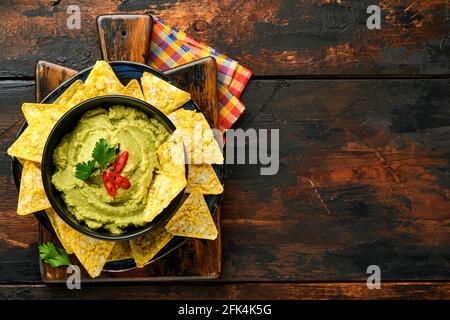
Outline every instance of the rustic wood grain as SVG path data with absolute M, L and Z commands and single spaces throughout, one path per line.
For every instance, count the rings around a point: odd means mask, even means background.
M 257 166 L 231 166 L 225 195 L 225 199 L 223 207 L 224 250 L 224 275 L 229 270 L 238 270 L 239 278 L 249 279 L 256 278 L 287 280 L 325 280 L 362 279 L 368 265 L 377 264 L 384 270 L 382 279 L 446 279 L 450 275 L 449 242 L 449 171 L 450 129 L 448 80 L 433 80 L 427 81 L 403 80 L 286 81 L 287 80 L 252 82 L 243 98 L 248 108 L 236 127 L 249 128 L 280 128 L 280 169 L 277 175 L 261 177 Z M 265 242 L 270 244 L 270 249 L 256 244 Z M 252 267 L 261 264 L 262 268 Z
M 167 23 L 186 31 L 195 38 L 208 44 L 251 68 L 257 76 L 286 75 L 449 75 L 449 27 L 447 15 L 449 7 L 448 0 L 383 0 L 377 1 L 382 10 L 382 30 L 369 30 L 366 26 L 366 21 L 369 16 L 366 12 L 368 6 L 375 3 L 370 0 L 306 0 L 215 1 L 199 0 L 154 2 L 142 1 L 120 1 L 100 0 L 93 2 L 74 0 L 69 5 L 79 5 L 81 12 L 81 29 L 70 30 L 66 27 L 68 2 L 62 1 L 51 1 L 3 2 L 0 6 L 0 47 L 0 77 L 33 77 L 35 63 L 42 58 L 79 70 L 92 64 L 94 60 L 100 58 L 95 29 L 96 16 L 107 13 L 151 13 L 161 18 Z
M 244 128 L 280 128 L 280 170 L 276 176 L 260 176 L 259 165 L 230 165 L 222 209 L 223 261 L 222 281 L 350 281 L 367 279 L 366 268 L 372 264 L 380 265 L 384 281 L 417 281 L 449 279 L 449 168 L 450 151 L 449 95 L 447 79 L 369 80 L 253 80 L 242 98 L 248 109 L 236 126 Z M 0 282 L 22 281 L 24 277 L 29 281 L 38 280 L 35 251 L 37 236 L 34 219 L 16 217 L 15 211 L 17 195 L 12 179 L 6 149 L 12 142 L 15 130 L 11 129 L 0 136 L 0 201 L 2 205 L 0 220 Z M 0 82 L 0 123 L 3 131 L 21 117 L 18 100 L 33 98 L 33 88 L 29 81 Z
M 131 1 L 114 2 L 103 0 L 92 3 L 76 0 L 69 4 L 79 5 L 82 12 L 81 30 L 66 29 L 67 5 L 64 1 L 7 3 L 0 4 L 0 78 L 7 79 L 0 82 L 0 277 L 0 287 L 0 298 L 112 298 L 112 291 L 115 298 L 179 299 L 212 298 L 277 299 L 370 299 L 449 298 L 449 188 L 450 134 L 449 95 L 449 49 L 448 0 L 378 0 L 382 11 L 382 29 L 370 31 L 366 26 L 368 0 L 321 1 L 224 1 L 211 3 L 205 0 L 159 2 Z M 247 111 L 236 125 L 243 128 L 280 128 L 280 170 L 277 176 L 259 176 L 259 165 L 229 165 L 222 220 L 224 252 L 223 276 L 213 284 L 199 284 L 136 286 L 86 286 L 79 292 L 41 285 L 37 261 L 37 223 L 33 217 L 17 218 L 15 211 L 17 197 L 6 153 L 22 120 L 20 105 L 23 101 L 32 101 L 34 66 L 38 60 L 45 59 L 80 70 L 100 58 L 95 30 L 95 16 L 107 13 L 151 13 L 240 61 L 266 80 L 252 80 L 243 98 Z M 378 263 L 382 272 L 382 290 L 367 290 L 365 286 L 366 266 Z M 394 76 L 398 79 L 332 80 L 293 80 L 301 76 L 346 77 Z M 441 79 L 400 79 L 411 76 L 441 77 Z M 323 283 L 323 281 L 356 281 L 361 283 L 337 282 Z M 297 283 L 310 280 L 317 283 Z
M 37 102 L 41 101 L 43 98 L 60 84 L 72 76 L 77 72 L 72 69 L 46 61 L 39 61 L 36 65 L 35 76 L 35 97 Z
M 105 15 L 97 17 L 97 26 L 103 60 L 111 61 L 116 60 L 132 61 L 141 63 L 145 63 L 149 59 L 152 22 L 150 16 L 146 15 L 122 15 Z
M 365 283 L 341 283 L 258 283 L 218 284 L 205 283 L 201 285 L 188 284 L 143 286 L 133 285 L 125 287 L 109 286 L 82 286 L 82 290 L 67 290 L 64 286 L 24 285 L 16 285 L 12 286 L 0 285 L 0 299 L 21 299 L 25 300 L 48 299 L 56 300 L 65 299 L 120 299 L 151 300 L 178 300 L 185 299 L 194 300 L 201 299 L 206 300 L 217 299 L 236 300 L 240 299 L 269 300 L 287 299 L 298 300 L 323 299 L 362 299 L 366 300 L 377 299 L 447 299 L 450 288 L 450 282 L 432 283 L 428 282 L 408 283 L 382 283 L 381 290 L 368 290 Z
M 6 150 L 13 141 L 16 133 L 23 121 L 23 117 L 20 111 L 21 101 L 34 101 L 34 83 L 31 81 L 0 81 L 0 106 L 1 111 L 0 122 L 0 213 L 0 272 L 2 275 L 0 282 L 29 282 L 37 281 L 39 277 L 39 269 L 37 264 L 29 263 L 37 258 L 37 220 L 30 216 L 23 219 L 17 219 L 16 207 L 17 205 L 17 193 L 11 171 L 11 158 L 6 154 Z M 24 277 L 17 277 L 19 273 Z

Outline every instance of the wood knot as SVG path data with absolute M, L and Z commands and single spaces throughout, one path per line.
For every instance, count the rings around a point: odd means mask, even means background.
M 209 27 L 209 23 L 204 20 L 198 19 L 194 21 L 192 25 L 193 30 L 197 32 L 202 32 L 206 31 Z

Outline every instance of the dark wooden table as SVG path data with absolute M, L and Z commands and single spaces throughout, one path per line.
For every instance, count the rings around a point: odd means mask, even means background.
M 450 36 L 447 0 L 389 0 L 219 1 L 199 0 L 154 2 L 146 1 L 17 1 L 11 0 L 0 5 L 0 298 L 146 298 L 269 298 L 450 298 L 450 93 L 449 86 Z M 223 274 L 219 280 L 200 283 L 169 283 L 89 286 L 71 292 L 63 287 L 48 287 L 41 282 L 38 267 L 37 239 L 38 225 L 34 217 L 17 217 L 16 212 L 17 196 L 6 151 L 23 119 L 20 103 L 34 100 L 34 68 L 37 60 L 44 59 L 79 70 L 100 58 L 94 18 L 101 13 L 153 13 L 253 69 L 254 75 L 242 98 L 248 109 L 236 125 L 242 128 L 280 128 L 280 172 L 274 176 L 260 176 L 260 165 L 230 165 L 222 213 L 223 247 Z M 377 1 L 382 9 L 382 30 L 368 30 L 366 8 Z M 373 263 L 381 267 L 382 290 L 368 290 L 366 268 Z M 68 4 L 81 6 L 81 30 L 67 30 Z

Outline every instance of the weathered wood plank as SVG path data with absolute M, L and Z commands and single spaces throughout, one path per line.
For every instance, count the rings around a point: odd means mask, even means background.
M 152 23 L 151 18 L 147 15 L 105 15 L 98 17 L 97 22 L 98 32 L 103 59 L 108 61 L 117 60 L 125 60 L 144 63 L 148 60 L 150 52 L 150 46 Z
M 37 238 L 38 224 L 35 217 L 29 216 L 19 220 L 16 212 L 17 200 L 17 193 L 11 171 L 11 159 L 5 152 L 14 139 L 17 131 L 22 123 L 23 119 L 20 109 L 22 101 L 34 101 L 34 83 L 31 81 L 1 81 L 0 86 L 0 181 L 0 271 L 1 277 L 0 282 L 26 282 L 39 280 L 39 268 L 38 264 L 31 262 L 38 258 L 37 247 Z
M 35 101 L 40 102 L 48 94 L 64 81 L 74 75 L 77 71 L 65 67 L 60 65 L 41 60 L 37 63 L 36 67 L 35 76 L 36 80 L 35 89 Z
M 165 73 L 169 78 L 171 80 L 181 88 L 191 94 L 192 98 L 203 112 L 211 127 L 218 129 L 219 127 L 218 103 L 217 94 L 217 68 L 216 61 L 210 57 L 206 57 L 197 61 L 174 68 L 169 70 Z M 215 96 L 215 99 L 208 99 L 211 95 Z M 208 77 L 204 76 L 208 73 Z M 200 87 L 203 90 L 199 90 Z
M 28 300 L 47 299 L 119 299 L 150 300 L 179 300 L 184 299 L 195 300 L 199 299 L 206 300 L 224 299 L 229 300 L 248 299 L 265 300 L 293 299 L 298 300 L 323 299 L 449 299 L 450 283 L 446 282 L 438 283 L 430 283 L 420 282 L 418 283 L 383 283 L 381 290 L 368 290 L 365 283 L 273 283 L 209 284 L 195 285 L 185 284 L 181 285 L 123 286 L 117 291 L 117 287 L 107 286 L 82 286 L 82 290 L 69 290 L 62 286 L 51 287 L 40 285 L 28 286 L 24 285 L 12 286 L 0 285 L 0 299 L 24 299 Z
M 448 80 L 411 80 L 253 80 L 242 97 L 248 108 L 236 126 L 243 128 L 280 128 L 280 170 L 276 176 L 260 176 L 260 165 L 230 165 L 222 210 L 223 250 L 224 260 L 222 281 L 332 281 L 365 280 L 366 268 L 373 263 L 381 266 L 382 280 L 444 280 L 450 278 L 449 235 L 449 192 L 450 128 Z M 14 129 L 1 135 L 0 188 L 0 232 L 6 235 L 0 240 L 0 266 L 9 276 L 0 273 L 0 282 L 23 279 L 23 267 L 28 269 L 37 263 L 23 248 L 12 243 L 18 241 L 27 244 L 37 242 L 36 229 L 27 225 L 33 222 L 15 215 L 16 196 L 5 150 L 12 141 Z M 32 89 L 28 82 L 18 82 L 15 96 L 4 94 L 12 84 L 0 82 L 0 117 L 3 128 L 21 118 L 20 111 L 8 105 L 14 103 L 18 106 L 18 97 L 32 97 Z M 1 264 L 12 259 L 26 261 L 29 266 Z
M 368 6 L 374 4 L 372 0 L 317 0 L 297 1 L 293 0 L 227 1 L 212 2 L 207 0 L 169 1 L 161 2 L 99 0 L 94 3 L 78 0 L 69 3 L 54 1 L 10 1 L 0 4 L 0 48 L 0 77 L 14 77 L 33 76 L 36 61 L 42 59 L 65 65 L 77 70 L 87 67 L 100 57 L 96 31 L 96 16 L 107 13 L 151 13 L 161 18 L 167 23 L 186 31 L 195 38 L 208 44 L 249 66 L 256 75 L 436 75 L 449 74 L 449 47 L 448 0 L 382 0 L 377 2 L 382 10 L 382 30 L 369 30 L 366 26 L 366 21 L 369 16 L 366 12 Z M 81 29 L 68 30 L 66 23 L 69 16 L 66 11 L 69 4 L 78 5 L 81 11 Z
M 290 280 L 295 278 L 304 280 L 321 279 L 360 279 L 370 264 L 377 264 L 382 268 L 384 279 L 437 279 L 438 272 L 444 279 L 449 277 L 449 233 L 450 181 L 448 177 L 449 167 L 450 125 L 448 80 L 436 81 L 395 80 L 387 81 L 372 80 L 350 81 L 253 81 L 243 98 L 248 112 L 236 126 L 246 128 L 280 128 L 280 172 L 275 176 L 260 176 L 257 166 L 231 166 L 225 195 L 223 224 L 225 237 L 224 258 L 224 272 L 238 270 L 233 275 L 247 279 L 257 278 Z M 270 246 L 258 245 L 266 241 Z

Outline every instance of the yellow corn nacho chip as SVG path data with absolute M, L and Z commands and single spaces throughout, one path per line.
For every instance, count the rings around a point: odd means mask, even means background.
M 78 104 L 93 97 L 116 94 L 123 95 L 130 95 L 128 91 L 117 77 L 109 64 L 105 61 L 97 61 L 86 80 L 82 88 L 76 91 L 76 92 L 66 105 L 69 109 Z
M 116 241 L 112 250 L 108 258 L 108 261 L 117 261 L 132 258 L 131 249 L 129 241 Z
M 167 207 L 170 203 L 183 189 L 186 185 L 187 182 L 184 175 L 177 175 L 175 176 L 168 173 L 162 172 L 157 172 L 153 181 L 149 188 L 148 199 L 146 206 L 144 210 L 144 218 L 146 222 L 150 222 Z
M 114 242 L 110 241 L 105 241 L 86 236 L 77 231 L 64 222 L 61 218 L 55 215 L 55 219 L 60 237 L 61 243 L 66 243 L 73 251 L 73 252 L 77 257 L 80 262 L 92 278 L 99 276 L 114 246 Z
M 91 89 L 90 97 L 103 95 L 116 94 L 123 93 L 125 88 L 115 74 L 111 66 L 105 61 L 97 61 L 94 66 L 90 73 L 85 82 L 85 89 Z
M 22 105 L 22 110 L 28 123 L 28 126 L 15 142 L 14 142 L 6 152 L 11 156 L 40 163 L 41 161 L 43 150 L 49 134 L 55 124 L 65 112 L 65 106 L 50 104 L 32 104 L 26 103 Z
M 127 85 L 125 88 L 128 90 L 130 96 L 141 100 L 145 101 L 143 93 L 141 87 L 139 83 L 136 79 L 132 79 Z
M 222 152 L 220 147 L 214 136 L 213 132 L 203 114 L 199 112 L 184 109 L 180 109 L 168 115 L 169 119 L 173 122 L 177 129 L 176 134 L 181 135 L 184 143 L 188 151 L 188 164 L 223 164 L 224 160 Z
M 55 101 L 54 104 L 61 105 L 65 105 L 69 103 L 69 102 L 72 98 L 78 91 L 82 90 L 84 85 L 82 80 L 77 80 L 71 84 Z
M 218 232 L 203 196 L 198 190 L 194 190 L 184 202 L 175 214 L 170 220 L 165 227 L 168 232 L 173 235 L 214 240 L 217 238 Z
M 197 112 L 193 110 L 179 109 L 169 114 L 168 117 L 173 123 L 177 129 L 191 129 L 194 127 L 195 117 Z
M 143 235 L 143 236 L 130 240 L 131 252 L 134 259 L 136 263 L 137 267 L 141 268 L 145 266 L 173 237 L 173 236 L 164 229 L 164 227 L 161 227 L 156 230 Z
M 208 164 L 204 164 L 200 165 L 188 165 L 188 180 L 186 188 L 186 193 L 191 193 L 193 189 L 197 189 L 203 194 L 211 194 L 215 195 L 223 193 L 223 187 L 214 170 L 212 166 Z
M 30 161 L 24 161 L 18 201 L 17 212 L 20 215 L 24 215 L 39 211 L 45 209 L 50 208 L 51 206 L 46 195 L 43 185 L 41 175 L 41 171 L 39 166 L 37 163 Z
M 45 210 L 50 221 L 56 234 L 62 245 L 68 254 L 73 254 L 73 251 L 65 240 L 67 240 L 63 237 L 61 237 L 58 227 L 57 218 L 56 219 L 57 214 L 54 210 L 53 208 L 49 208 Z
M 48 121 L 56 123 L 64 114 L 67 111 L 65 106 L 62 105 L 52 104 L 23 103 L 22 107 L 22 111 L 28 124 L 31 125 L 44 121 Z
M 145 71 L 141 79 L 141 83 L 146 103 L 147 102 L 161 111 L 165 114 L 168 114 L 179 108 L 191 99 L 190 94 L 172 85 L 166 81 L 159 78 L 154 75 Z
M 10 156 L 14 156 L 20 159 L 33 161 L 41 164 L 43 150 L 49 134 L 52 128 L 53 128 L 54 122 L 43 121 L 35 124 L 30 124 L 14 143 L 10 147 L 7 152 Z
M 160 171 L 163 171 L 167 173 L 171 173 L 174 175 L 178 175 L 185 176 L 185 160 L 184 149 L 182 140 L 180 136 L 173 133 L 157 150 L 157 154 L 160 165 Z
M 68 109 L 70 109 L 84 101 L 88 100 L 88 99 L 93 97 L 91 96 L 89 96 L 89 90 L 83 85 L 82 89 L 77 91 L 72 97 L 66 105 Z

